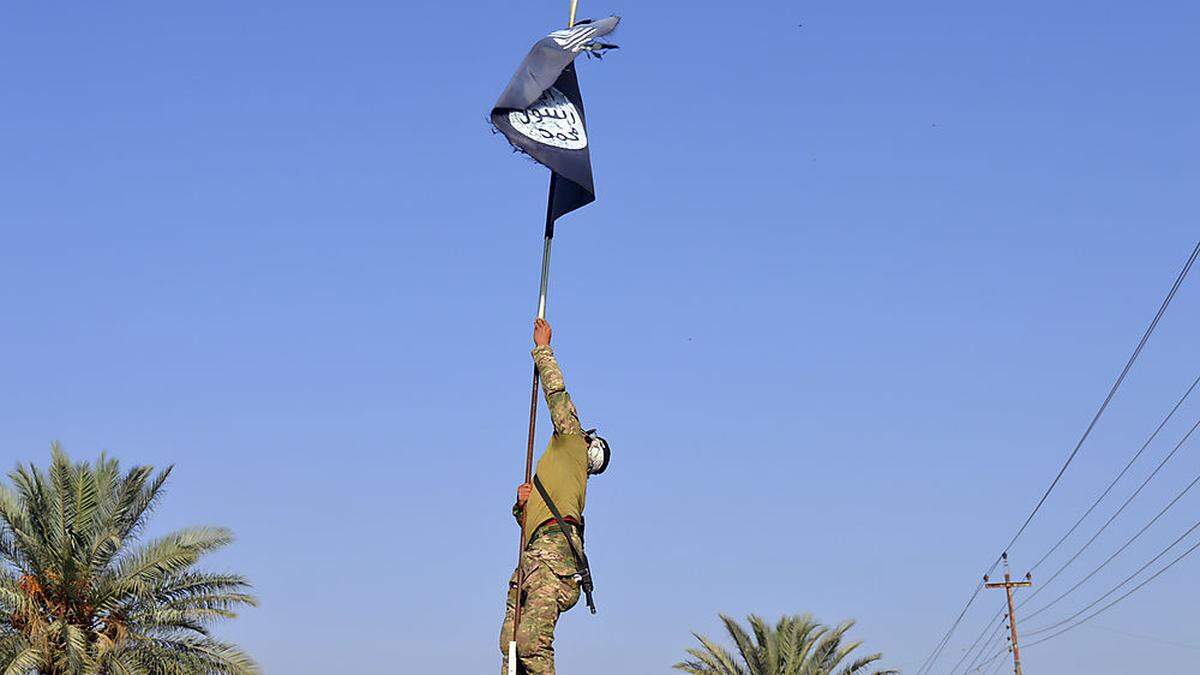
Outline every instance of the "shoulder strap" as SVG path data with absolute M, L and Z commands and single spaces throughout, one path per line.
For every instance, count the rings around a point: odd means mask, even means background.
M 592 595 L 593 587 L 590 570 L 586 557 L 577 550 L 566 529 L 568 524 L 563 518 L 536 473 L 533 478 L 534 485 L 557 521 L 558 526 L 569 547 L 575 562 L 581 588 L 585 594 L 587 604 L 591 613 L 595 615 L 596 611 Z

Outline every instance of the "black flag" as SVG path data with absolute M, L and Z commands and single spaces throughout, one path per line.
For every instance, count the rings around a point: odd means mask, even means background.
M 553 32 L 533 46 L 491 111 L 491 122 L 514 147 L 550 169 L 556 176 L 550 208 L 550 221 L 594 201 L 595 197 L 583 104 L 573 63 L 576 56 L 585 51 L 597 55 L 614 46 L 597 40 L 615 30 L 620 18 L 615 16 L 599 20 L 583 20 L 572 28 Z

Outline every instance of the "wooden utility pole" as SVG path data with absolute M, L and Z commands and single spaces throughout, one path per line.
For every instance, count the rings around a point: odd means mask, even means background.
M 1005 588 L 1007 595 L 1009 628 L 1011 632 L 1011 649 L 1013 656 L 1015 675 L 1022 675 L 1022 671 L 1019 650 L 1017 625 L 1014 610 L 1013 589 L 1020 587 L 1032 587 L 1031 575 L 1027 574 L 1025 580 L 1016 582 L 1012 581 L 1008 563 L 1007 553 L 1003 553 L 1003 558 L 1005 571 L 1004 576 L 1004 582 L 988 582 L 988 576 L 983 576 L 986 588 Z

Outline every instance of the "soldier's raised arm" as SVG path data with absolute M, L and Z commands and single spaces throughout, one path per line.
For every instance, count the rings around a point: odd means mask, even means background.
M 540 318 L 535 321 L 534 335 L 535 347 L 532 352 L 544 393 L 554 426 L 556 434 L 579 434 L 583 431 L 575 407 L 565 388 L 563 376 L 550 345 L 551 331 L 549 323 Z

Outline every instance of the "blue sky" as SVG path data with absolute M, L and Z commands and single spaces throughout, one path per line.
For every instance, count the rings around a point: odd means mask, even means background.
M 612 468 L 589 491 L 589 545 L 601 614 L 569 613 L 559 629 L 559 671 L 577 674 L 666 672 L 691 643 L 690 630 L 718 633 L 717 614 L 811 612 L 829 622 L 852 616 L 868 646 L 913 673 L 1073 446 L 1196 241 L 1198 7 L 1188 3 L 1010 3 L 987 8 L 961 3 L 584 3 L 580 15 L 622 14 L 618 53 L 580 65 L 600 201 L 560 222 L 549 309 L 561 362 L 585 422 L 603 428 L 615 448 Z M 197 523 L 229 525 L 240 540 L 210 564 L 248 574 L 264 604 L 222 631 L 251 650 L 271 673 L 487 672 L 497 666 L 496 634 L 516 537 L 508 509 L 521 472 L 533 310 L 546 174 L 489 133 L 485 114 L 530 44 L 565 21 L 561 3 L 283 3 L 10 5 L 0 23 L 0 327 L 0 461 L 46 460 L 53 439 L 81 459 L 107 449 L 127 462 L 177 465 L 157 530 Z M 1012 554 L 1019 573 L 1073 522 L 1199 372 L 1200 282 L 1190 279 L 1097 431 Z M 1195 661 L 1196 560 L 1189 559 L 1091 625 L 1025 652 L 1029 672 L 1177 672 Z M 1189 447 L 1057 586 L 1105 557 L 1200 470 L 1200 448 Z M 1063 605 L 1081 607 L 1195 522 L 1200 495 L 1190 495 L 1121 558 Z M 1003 600 L 996 591 L 972 611 L 936 672 L 945 672 Z M 1132 474 L 1138 481 L 1200 414 L 1192 400 Z

